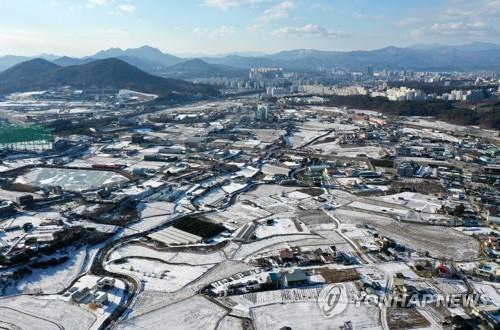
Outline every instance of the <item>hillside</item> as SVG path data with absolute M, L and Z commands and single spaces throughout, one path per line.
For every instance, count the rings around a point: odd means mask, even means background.
M 188 98 L 195 94 L 199 93 L 206 96 L 217 95 L 218 91 L 207 85 L 198 85 L 175 79 L 167 79 L 151 75 L 119 59 L 114 58 L 94 61 L 85 64 L 62 67 L 42 59 L 37 59 L 24 62 L 0 73 L 0 94 L 4 94 L 23 91 L 42 90 L 54 87 L 67 86 L 84 89 L 94 87 L 100 88 L 111 87 L 119 89 L 126 89 L 155 94 L 168 98 Z
M 29 60 L 16 65 L 0 73 L 0 94 L 2 94 L 20 91 L 27 91 L 29 89 L 24 89 L 23 86 L 32 86 L 37 77 L 58 69 L 59 66 L 43 59 L 36 59 L 32 60 Z
M 246 70 L 234 68 L 229 66 L 220 65 L 214 64 L 210 64 L 200 59 L 194 59 L 181 62 L 169 67 L 161 73 L 164 75 L 169 77 L 182 78 L 197 78 L 220 77 L 233 77 L 244 76 L 247 74 Z

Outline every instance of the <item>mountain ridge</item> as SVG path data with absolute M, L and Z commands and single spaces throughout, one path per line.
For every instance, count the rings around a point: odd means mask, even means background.
M 219 94 L 212 86 L 194 84 L 186 81 L 155 76 L 147 73 L 119 59 L 112 58 L 108 59 L 96 60 L 80 65 L 60 66 L 43 59 L 35 59 L 20 63 L 0 74 L 0 93 L 5 94 L 16 92 L 42 90 L 54 87 L 69 86 L 77 88 L 90 88 L 95 87 L 99 88 L 112 87 L 119 89 L 129 89 L 141 92 L 151 93 L 166 97 L 181 99 L 190 97 L 197 93 L 207 96 Z

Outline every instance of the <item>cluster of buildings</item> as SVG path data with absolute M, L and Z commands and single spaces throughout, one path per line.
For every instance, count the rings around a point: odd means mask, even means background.
M 426 95 L 423 91 L 410 88 L 406 87 L 402 87 L 398 88 L 391 88 L 381 92 L 379 91 L 375 91 L 370 94 L 373 97 L 380 97 L 378 96 L 385 97 L 392 101 L 423 101 L 435 99 L 435 95 Z
M 98 279 L 96 283 L 91 287 L 86 286 L 80 287 L 74 286 L 70 288 L 66 294 L 70 297 L 71 301 L 72 301 L 78 304 L 92 304 L 98 307 L 102 307 L 108 303 L 108 291 L 114 290 L 115 284 L 115 279 L 106 277 Z
M 307 94 L 328 95 L 332 96 L 333 95 L 345 96 L 358 95 L 365 95 L 368 93 L 367 89 L 361 86 L 354 85 L 350 86 L 341 86 L 337 87 L 335 86 L 313 85 L 303 85 L 299 87 L 299 91 Z
M 480 101 L 486 98 L 486 94 L 485 91 L 478 89 L 474 90 L 452 90 L 450 93 L 446 93 L 441 96 L 442 99 L 448 101 L 456 101 L 471 102 L 475 102 Z

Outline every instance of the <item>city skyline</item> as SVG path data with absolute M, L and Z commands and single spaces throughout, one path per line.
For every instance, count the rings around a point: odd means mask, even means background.
M 249 0 L 191 0 L 178 4 L 151 1 L 113 0 L 98 0 L 42 1 L 22 0 L 15 3 L 0 0 L 0 55 L 9 54 L 31 56 L 42 53 L 75 56 L 90 55 L 100 50 L 114 47 L 131 48 L 147 44 L 158 48 L 165 52 L 179 55 L 218 54 L 237 52 L 259 52 L 272 53 L 290 49 L 314 49 L 343 51 L 376 49 L 392 45 L 402 47 L 423 43 L 463 44 L 474 41 L 499 43 L 500 0 L 483 0 L 472 3 L 460 0 L 422 1 L 376 1 L 360 0 L 348 3 L 343 1 Z M 23 21 L 23 29 L 18 28 L 19 21 Z

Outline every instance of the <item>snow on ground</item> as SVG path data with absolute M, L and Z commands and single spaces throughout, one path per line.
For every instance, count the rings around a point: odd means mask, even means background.
M 35 317 L 56 323 L 58 328 L 71 329 L 89 329 L 97 318 L 89 312 L 77 306 L 61 300 L 42 299 L 32 296 L 13 296 L 15 297 L 0 298 L 0 325 L 2 320 L 13 317 L 18 319 L 19 313 L 28 314 L 32 317 Z M 16 326 L 25 329 L 31 329 L 41 323 L 37 321 L 33 324 L 29 323 L 31 319 L 28 315 L 19 323 L 15 323 Z M 11 312 L 13 310 L 18 312 Z
M 428 213 L 435 213 L 441 206 L 441 202 L 435 196 L 431 195 L 426 195 L 418 193 L 408 192 L 403 192 L 401 193 L 377 197 L 373 197 L 372 199 L 376 199 L 391 203 L 395 203 L 400 205 L 405 206 L 414 210 L 423 212 Z
M 273 195 L 281 195 L 282 193 L 286 193 L 302 189 L 299 187 L 291 187 L 276 185 L 268 184 L 270 185 L 265 185 L 259 185 L 254 189 L 240 196 L 240 200 L 251 200 L 256 198 L 272 196 Z
M 242 320 L 236 317 L 230 316 L 225 316 L 219 324 L 216 330 L 235 330 L 242 329 Z
M 274 304 L 294 303 L 301 302 L 315 302 L 322 287 L 318 286 L 317 287 L 305 288 L 297 288 L 277 290 L 265 291 L 232 296 L 228 299 L 238 305 L 233 307 L 234 310 L 241 311 L 247 316 L 251 308 L 267 305 Z
M 201 204 L 209 205 L 218 201 L 222 199 L 226 196 L 226 194 L 224 190 L 220 188 L 216 188 L 212 190 L 207 194 L 202 197 L 198 197 L 197 201 Z
M 167 223 L 171 221 L 176 216 L 173 214 L 171 215 L 167 215 L 155 216 L 143 219 L 129 226 L 128 227 L 128 232 L 126 231 L 125 230 L 124 234 L 131 234 L 134 232 L 139 232 L 146 231 L 150 229 L 154 228 Z
M 497 235 L 500 234 L 500 232 L 489 227 L 454 227 L 454 229 L 463 233 L 470 236 L 477 235 L 487 235 L 492 232 L 496 233 Z
M 9 167 L 5 167 L 7 166 L 0 165 L 0 173 L 3 172 L 5 172 L 11 170 L 11 168 Z
M 46 330 L 59 329 L 58 325 L 48 320 L 38 317 L 33 316 L 10 308 L 0 306 L 0 329 L 23 329 L 42 330 Z
M 293 146 L 293 148 L 296 148 L 301 146 L 326 133 L 326 131 L 322 131 L 312 130 L 301 129 L 300 131 L 294 133 L 290 140 Z
M 219 263 L 227 259 L 222 251 L 210 253 L 198 253 L 180 252 L 176 254 L 174 258 L 169 261 L 175 263 L 184 263 L 193 265 L 212 264 Z
M 270 143 L 276 140 L 282 135 L 283 135 L 287 132 L 283 130 L 273 129 L 241 129 L 241 131 L 249 131 L 257 136 L 258 139 L 265 143 Z
M 333 244 L 345 244 L 347 243 L 345 239 L 335 230 L 320 230 L 316 232 L 318 233 L 318 234 L 326 238 L 328 241 L 329 242 Z
M 298 233 L 304 232 L 308 232 L 308 231 L 305 225 L 300 223 L 298 224 L 301 228 L 300 232 L 293 220 L 285 218 L 272 219 L 272 224 L 267 224 L 266 220 L 260 222 L 255 231 L 255 234 L 258 239 L 276 235 L 282 235 Z
M 351 321 L 354 329 L 381 329 L 379 312 L 376 307 L 361 305 L 358 307 L 354 305 L 348 305 L 347 309 L 341 314 L 330 318 L 324 317 L 320 309 L 315 301 L 313 302 L 303 302 L 283 304 L 275 304 L 253 308 L 251 314 L 257 329 L 278 329 L 282 327 L 288 326 L 294 329 L 338 329 L 345 324 L 345 322 Z
M 360 224 L 367 224 L 376 228 L 382 236 L 390 237 L 399 243 L 421 252 L 428 251 L 432 257 L 443 257 L 458 261 L 471 259 L 477 256 L 479 248 L 478 242 L 474 239 L 449 227 L 415 224 L 395 221 L 388 217 L 379 216 L 358 211 L 345 210 L 340 208 L 335 210 L 333 214 L 343 223 Z
M 222 186 L 222 190 L 226 192 L 228 194 L 230 194 L 243 188 L 247 186 L 247 184 L 242 184 L 231 182 L 230 184 Z
M 466 126 L 456 125 L 436 120 L 432 118 L 425 117 L 416 119 L 415 117 L 408 117 L 408 123 L 412 125 L 424 127 L 433 129 L 437 129 L 458 132 L 467 132 L 476 134 L 482 136 L 486 137 L 495 138 L 498 136 L 498 132 L 494 130 L 489 130 L 476 128 L 471 126 Z
M 55 220 L 62 220 L 64 219 L 59 212 L 53 211 L 36 211 L 38 212 L 30 211 L 22 211 L 15 215 L 15 216 L 4 219 L 0 222 L 0 229 L 17 226 L 21 227 L 27 223 L 31 223 L 35 227 L 40 226 L 43 222 Z
M 286 197 L 289 198 L 297 200 L 310 199 L 311 197 L 311 196 L 305 193 L 298 191 L 294 191 L 286 194 Z
M 494 304 L 498 307 L 500 307 L 500 284 L 498 283 L 491 282 L 485 281 L 479 282 L 475 281 L 471 281 L 473 285 L 479 293 L 485 295 L 486 299 Z
M 255 207 L 241 202 L 237 202 L 227 209 L 221 212 L 207 214 L 206 217 L 211 219 L 218 220 L 224 222 L 232 222 L 236 221 L 243 224 L 250 222 L 254 220 L 266 217 L 270 215 L 270 213 L 260 208 Z
M 426 138 L 437 139 L 441 139 L 444 141 L 452 143 L 457 143 L 462 141 L 462 140 L 449 134 L 438 132 L 433 132 L 429 129 L 418 129 L 406 127 L 405 127 L 400 130 L 405 134 L 409 134 Z
M 110 262 L 117 259 L 128 257 L 140 257 L 153 258 L 160 259 L 166 262 L 171 260 L 176 254 L 175 252 L 158 251 L 138 244 L 128 244 L 130 245 L 125 245 L 113 251 L 109 257 Z
M 137 257 L 154 258 L 162 260 L 166 262 L 192 265 L 213 264 L 218 263 L 226 259 L 223 252 L 219 251 L 211 253 L 198 253 L 184 252 L 164 251 L 160 251 L 137 244 L 131 244 L 129 245 L 123 246 L 113 252 L 110 256 L 110 260 L 120 259 L 126 257 Z
M 33 273 L 19 281 L 15 287 L 9 287 L 6 292 L 6 294 L 12 294 L 22 292 L 26 293 L 33 292 L 37 292 L 41 290 L 44 294 L 54 294 L 62 291 L 80 274 L 84 272 L 89 262 L 89 256 L 92 250 L 81 249 L 80 250 L 71 255 L 69 260 L 62 264 L 44 269 L 33 269 Z
M 10 170 L 23 167 L 29 165 L 37 165 L 41 164 L 41 162 L 39 158 L 20 158 L 16 159 L 15 157 L 8 157 L 7 159 L 3 160 L 3 164 L 2 167 L 4 167 L 9 168 L 6 170 Z
M 16 202 L 17 198 L 24 195 L 30 195 L 36 198 L 41 196 L 33 193 L 20 192 L 5 190 L 0 188 L 0 199 L 3 200 L 14 202 Z
M 371 235 L 364 230 L 355 226 L 351 224 L 340 224 L 339 228 L 342 233 L 347 237 L 351 239 L 360 239 Z
M 171 214 L 173 213 L 175 203 L 163 202 L 150 202 L 148 203 L 140 203 L 138 206 L 138 210 L 140 213 L 140 218 L 142 219 Z
M 314 120 L 310 120 L 306 121 L 303 125 L 303 128 L 309 130 L 315 130 L 317 131 L 322 130 L 326 131 L 334 129 L 334 130 L 339 131 L 351 131 L 356 129 L 357 127 L 353 125 L 347 124 L 341 124 L 337 122 L 335 122 L 325 121 L 320 119 L 316 119 Z
M 132 319 L 138 316 L 150 313 L 171 304 L 191 297 L 199 290 L 205 287 L 209 284 L 229 277 L 235 274 L 255 269 L 254 267 L 242 262 L 230 261 L 224 261 L 217 265 L 216 265 L 197 279 L 178 291 L 166 294 L 164 293 L 166 292 L 146 290 L 139 294 L 131 312 L 127 315 L 126 319 Z M 229 255 L 228 251 L 225 252 Z
M 260 208 L 270 212 L 273 214 L 287 212 L 292 211 L 294 208 L 288 205 L 282 201 L 280 197 L 276 197 L 272 196 L 273 197 L 262 197 L 258 199 L 253 199 L 252 202 L 253 203 Z
M 404 278 L 415 279 L 420 279 L 420 278 L 407 264 L 400 262 L 390 262 L 392 263 L 388 263 L 373 265 L 372 267 L 382 270 L 386 275 L 387 273 L 387 277 L 392 277 L 397 273 L 401 273 L 406 277 Z
M 339 228 L 342 234 L 349 239 L 353 240 L 357 245 L 364 249 L 365 248 L 371 251 L 378 251 L 380 247 L 376 243 L 372 234 L 366 230 L 358 227 L 351 224 L 340 224 Z
M 122 184 L 128 181 L 127 178 L 119 174 L 109 171 L 79 170 L 73 169 L 51 168 L 34 168 L 25 174 L 16 178 L 16 183 L 27 184 L 37 187 L 52 186 L 61 186 L 63 190 L 74 191 L 81 191 L 97 189 L 104 186 Z
M 288 175 L 290 169 L 286 167 L 276 166 L 277 165 L 267 164 L 267 163 L 263 165 L 262 170 L 263 173 L 272 175 L 277 174 Z
M 238 260 L 242 260 L 260 251 L 270 247 L 284 242 L 288 242 L 300 240 L 309 238 L 313 238 L 318 237 L 317 235 L 307 234 L 299 234 L 295 235 L 277 236 L 257 241 L 247 244 L 242 244 L 240 248 L 233 257 L 233 259 Z
M 446 295 L 448 295 L 463 294 L 467 292 L 467 287 L 462 280 L 458 279 L 436 278 L 438 279 L 436 279 L 432 281 L 432 285 L 438 288 L 439 292 L 441 292 Z
M 362 210 L 378 212 L 387 212 L 392 214 L 396 214 L 402 216 L 406 216 L 408 212 L 408 210 L 400 208 L 396 208 L 396 204 L 394 207 L 389 207 L 386 205 L 376 205 L 375 203 L 371 203 L 360 201 L 355 201 L 347 205 L 350 207 Z
M 356 157 L 362 154 L 372 158 L 379 158 L 383 153 L 383 148 L 376 146 L 350 146 L 348 147 L 340 145 L 336 142 L 329 142 L 325 143 L 317 143 L 308 147 L 316 150 L 322 150 L 324 154 L 329 154 L 333 153 L 338 156 L 349 157 Z
M 118 325 L 117 329 L 167 329 L 190 330 L 201 329 L 199 330 L 210 329 L 214 329 L 218 321 L 224 317 L 227 311 L 221 307 L 200 296 L 194 296 L 194 297 L 178 302 L 131 319 Z
M 182 288 L 202 275 L 213 266 L 192 266 L 168 264 L 155 260 L 136 258 L 128 258 L 125 262 L 117 264 L 115 263 L 108 263 L 105 269 L 119 273 L 128 274 L 135 277 L 139 277 L 144 283 L 145 289 L 149 290 L 169 292 L 173 292 Z
M 125 284 L 122 280 L 115 280 L 114 287 L 106 289 L 105 291 L 107 295 L 107 301 L 102 307 L 93 306 L 91 307 L 87 304 L 79 304 L 80 307 L 91 312 L 96 316 L 96 320 L 92 326 L 91 330 L 99 329 L 102 324 L 119 305 L 123 303 Z M 84 275 L 77 280 L 73 285 L 72 289 L 95 288 L 98 281 L 102 277 L 93 275 Z M 67 291 L 58 298 L 71 303 L 71 291 Z

